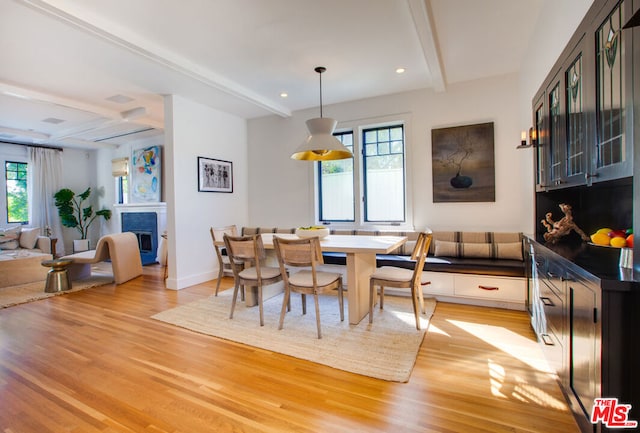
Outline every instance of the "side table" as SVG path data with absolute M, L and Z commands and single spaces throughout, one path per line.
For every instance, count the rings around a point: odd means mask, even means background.
M 74 262 L 70 259 L 55 259 L 51 260 L 46 260 L 41 262 L 42 267 L 43 266 L 52 268 L 48 272 L 44 291 L 48 293 L 70 290 L 72 287 L 67 268 Z

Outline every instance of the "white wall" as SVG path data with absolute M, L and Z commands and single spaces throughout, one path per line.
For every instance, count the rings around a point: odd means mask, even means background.
M 509 75 L 448 86 L 447 91 L 440 93 L 422 90 L 333 105 L 325 107 L 324 115 L 338 120 L 338 126 L 353 120 L 380 117 L 390 117 L 394 114 L 409 113 L 411 120 L 406 139 L 409 177 L 414 227 L 421 228 L 427 226 L 439 230 L 507 230 L 530 231 L 532 226 L 533 164 L 531 151 L 516 150 L 521 135 L 518 117 L 518 76 Z M 318 109 L 296 112 L 289 120 L 271 116 L 250 120 L 248 137 L 250 178 L 249 183 L 249 221 L 251 225 L 292 227 L 314 223 L 313 165 L 307 161 L 292 161 L 289 157 L 293 150 L 307 135 L 305 120 L 318 115 Z M 496 201 L 484 203 L 433 203 L 431 163 L 431 129 L 494 121 Z
M 167 204 L 168 256 L 169 275 L 167 288 L 178 289 L 213 279 L 217 274 L 217 265 L 209 231 L 211 226 L 246 225 L 248 218 L 248 177 L 246 120 L 199 104 L 178 96 L 166 96 L 165 101 L 165 196 Z M 197 192 L 197 156 L 224 160 L 233 162 L 233 193 Z
M 519 104 L 521 117 L 521 130 L 525 130 L 532 126 L 533 121 L 531 101 L 534 95 L 540 87 L 578 26 L 593 3 L 593 0 L 545 0 L 536 24 L 533 37 L 526 52 L 524 64 L 520 74 L 520 100 Z

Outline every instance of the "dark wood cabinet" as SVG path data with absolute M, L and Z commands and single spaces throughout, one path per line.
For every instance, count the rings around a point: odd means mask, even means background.
M 552 252 L 542 245 L 532 242 L 530 256 L 532 271 L 531 285 L 532 324 L 548 363 L 557 375 L 577 419 L 587 421 L 591 413 L 594 398 L 600 396 L 601 386 L 600 354 L 601 350 L 601 291 L 599 279 Z M 591 424 L 582 422 L 583 426 L 588 432 Z
M 527 247 L 530 273 L 529 288 L 531 323 L 549 365 L 556 375 L 568 403 L 582 431 L 590 433 L 608 431 L 601 423 L 595 425 L 590 422 L 594 401 L 597 397 L 618 398 L 621 403 L 631 404 L 633 408 L 631 419 L 637 420 L 640 406 L 640 373 L 636 371 L 640 361 L 639 339 L 640 319 L 636 312 L 640 309 L 640 283 L 617 280 L 610 271 L 618 268 L 614 255 L 604 254 L 596 247 L 586 248 L 582 245 L 544 245 L 528 238 Z M 605 279 L 591 272 L 592 267 L 608 274 Z M 606 261 L 606 270 L 601 267 Z
M 585 185 L 633 176 L 633 75 L 632 34 L 621 29 L 632 13 L 632 0 L 604 0 L 596 2 L 572 37 L 533 100 L 533 120 L 538 142 L 536 153 L 536 191 L 544 191 Z
M 601 291 L 599 280 L 592 276 L 579 275 L 569 270 L 567 270 L 567 284 L 568 306 L 567 310 L 569 327 L 568 337 L 569 341 L 569 365 L 568 388 L 571 392 L 570 401 L 574 412 L 583 419 L 590 419 L 595 398 L 601 396 L 601 368 L 600 363 L 601 355 L 601 328 L 600 324 L 601 306 L 600 295 Z

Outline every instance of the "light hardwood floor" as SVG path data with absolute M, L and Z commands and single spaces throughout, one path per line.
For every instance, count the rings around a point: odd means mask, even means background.
M 212 294 L 215 289 L 214 281 L 175 292 L 164 288 L 161 267 L 147 265 L 144 276 L 121 286 L 108 285 L 0 310 L 0 431 L 4 433 L 38 432 L 185 432 L 521 432 L 570 433 L 579 432 L 555 381 L 547 372 L 525 313 L 439 303 L 409 383 L 392 383 L 348 373 L 316 364 L 206 336 L 150 319 L 150 315 Z M 232 281 L 226 278 L 222 286 L 228 288 Z

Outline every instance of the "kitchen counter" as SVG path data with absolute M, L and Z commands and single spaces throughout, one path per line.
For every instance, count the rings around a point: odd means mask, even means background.
M 600 246 L 584 242 L 562 242 L 555 244 L 536 241 L 554 253 L 573 263 L 601 280 L 601 285 L 604 290 L 620 290 L 624 291 L 635 290 L 640 291 L 640 275 L 636 272 L 634 277 L 633 269 L 619 267 L 620 248 Z

